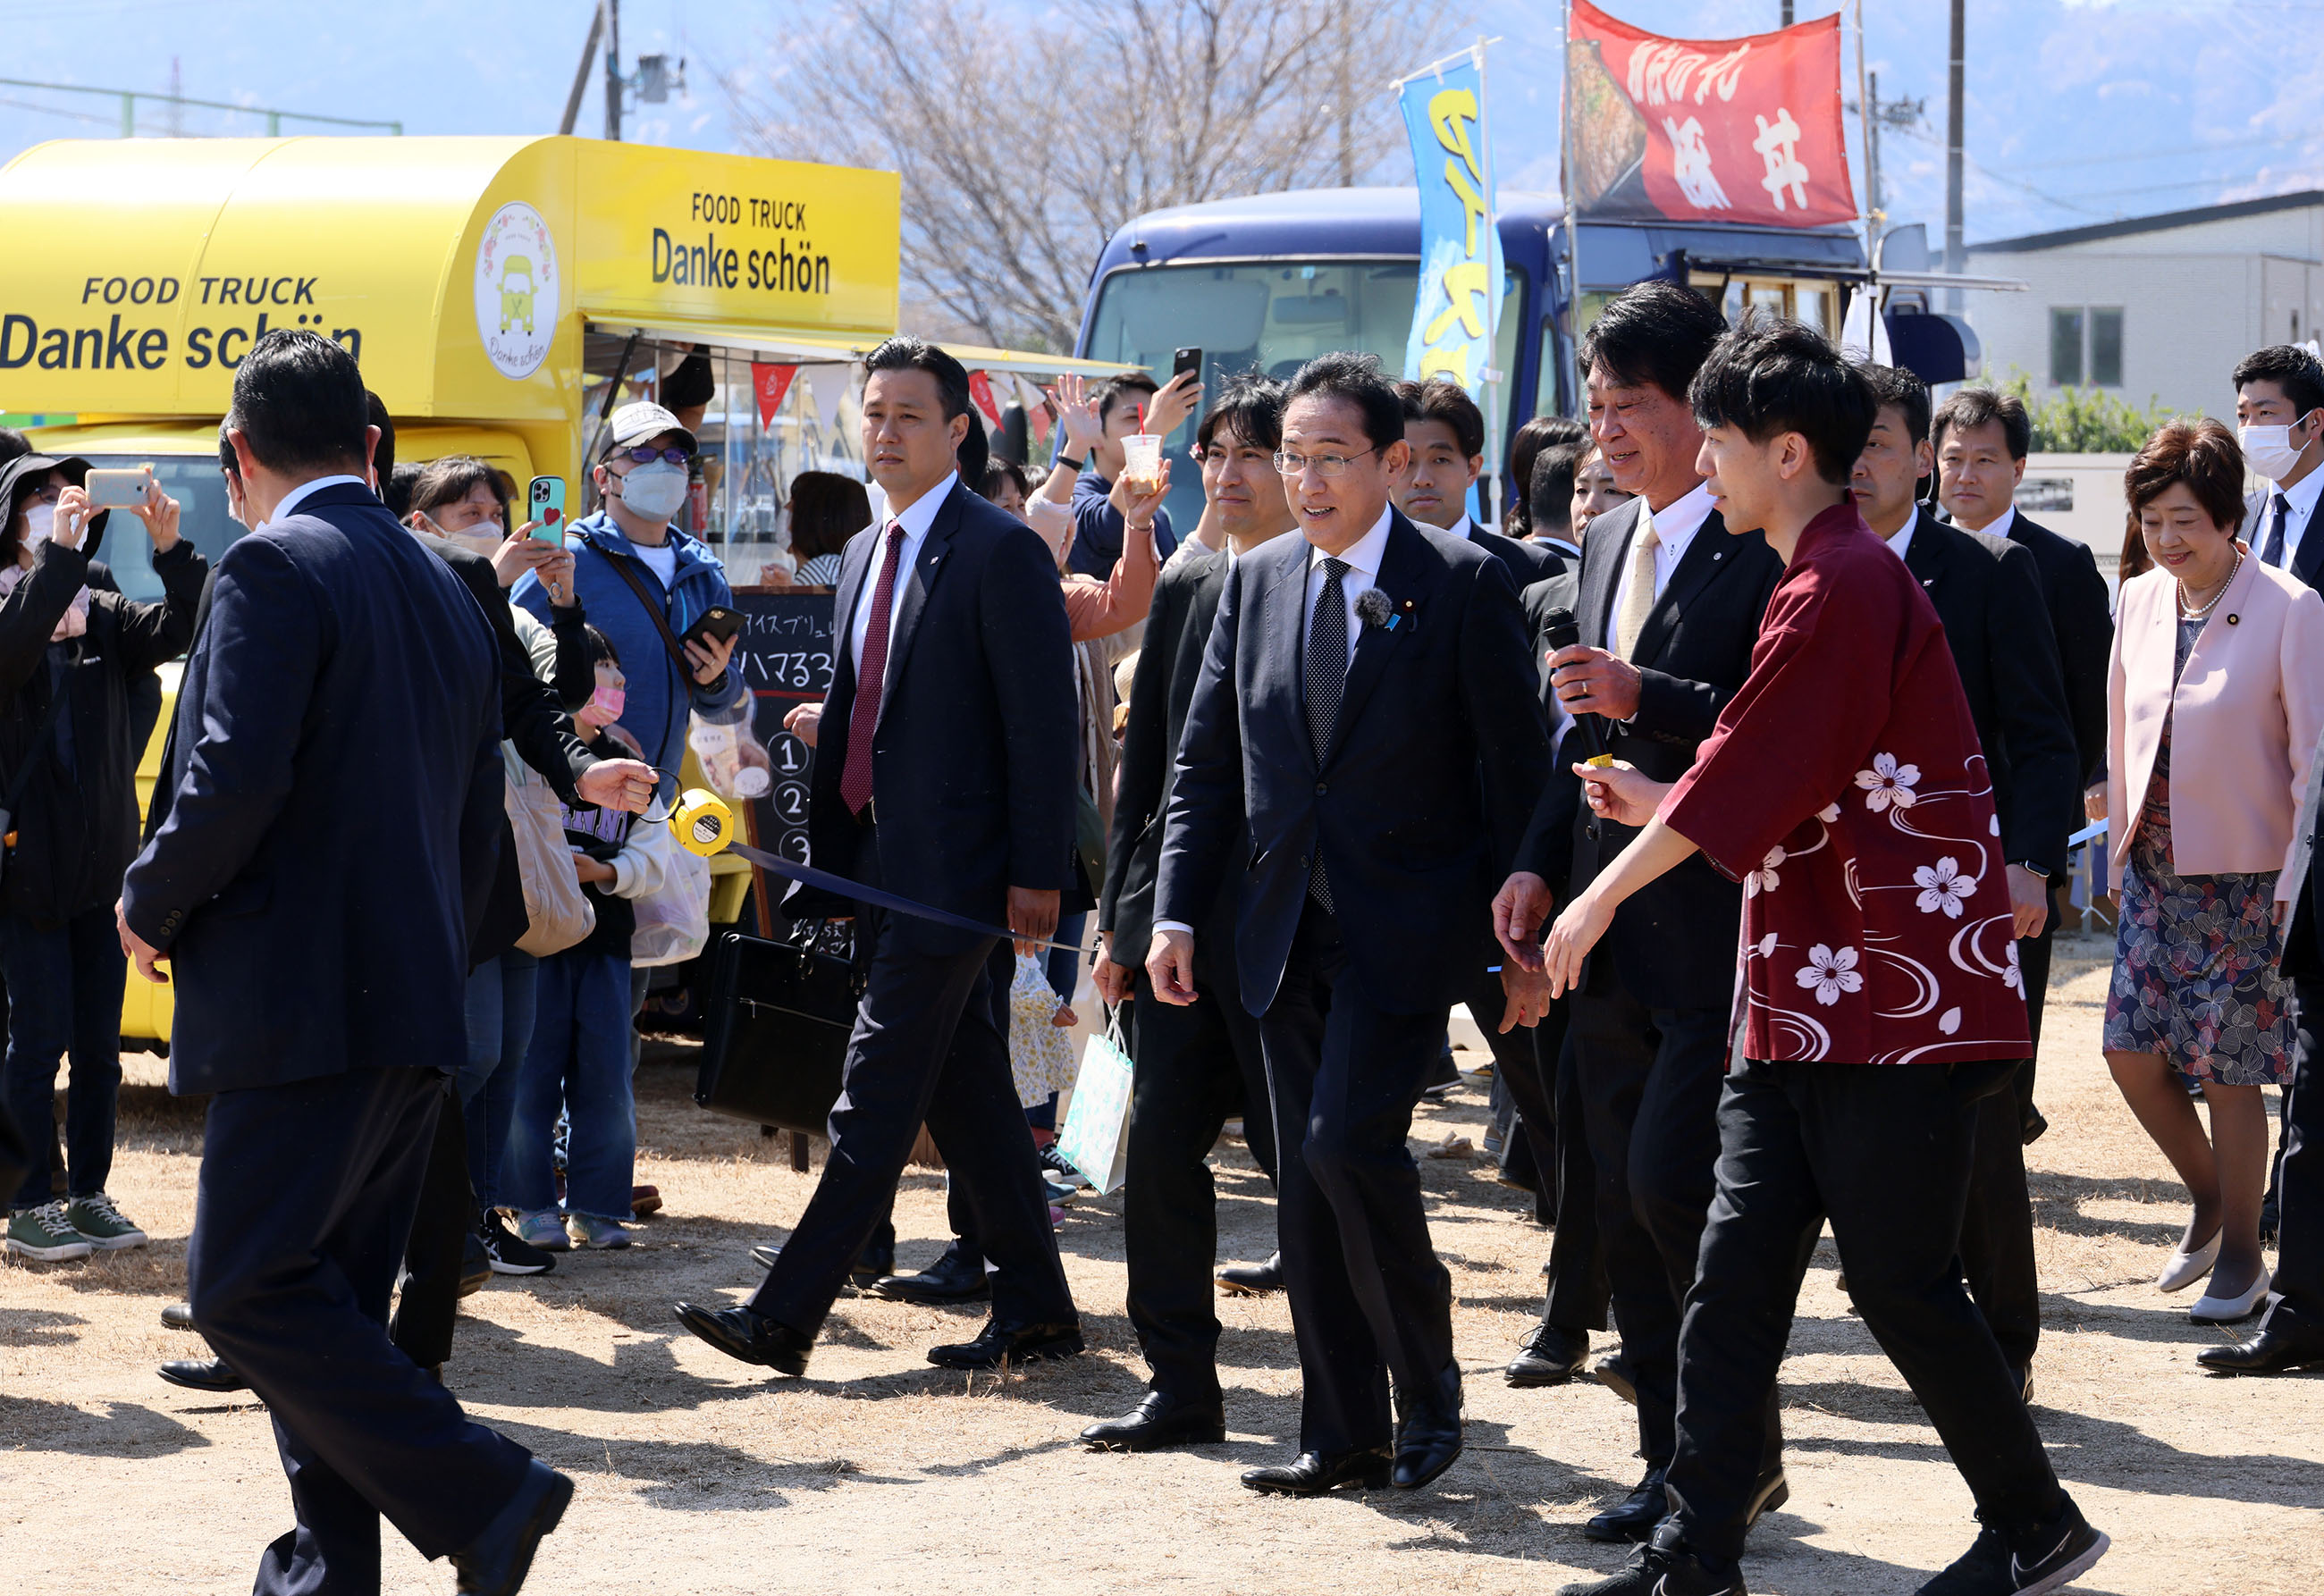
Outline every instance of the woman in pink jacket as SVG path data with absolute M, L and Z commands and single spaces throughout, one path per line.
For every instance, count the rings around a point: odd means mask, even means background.
M 2107 812 L 2114 820 L 2109 859 L 2123 881 L 2117 954 L 2103 1029 L 2107 1060 L 2124 1098 L 2186 1183 L 2194 1202 L 2190 1224 L 2156 1283 L 2168 1293 L 2210 1276 L 2191 1316 L 2200 1323 L 2234 1323 L 2254 1314 L 2268 1289 L 2258 1224 L 2269 1153 L 2269 1124 L 2260 1088 L 2291 1079 L 2295 1018 L 2291 985 L 2276 968 L 2284 910 L 2278 881 L 2291 847 L 2305 766 L 2324 720 L 2324 600 L 2291 575 L 2264 566 L 2240 539 L 2245 467 L 2235 436 L 2218 422 L 2177 420 L 2158 430 L 2126 472 L 2126 495 L 2156 566 L 2123 584 L 2109 679 Z M 2200 1080 L 2210 1111 L 2209 1133 L 2178 1081 L 2180 1072 Z

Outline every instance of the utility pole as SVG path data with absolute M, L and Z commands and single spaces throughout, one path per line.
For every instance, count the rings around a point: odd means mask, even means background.
M 602 35 L 604 21 L 604 6 L 602 3 L 593 10 L 585 46 L 558 128 L 559 134 L 569 135 L 574 132 L 592 64 Z
M 605 137 L 610 141 L 620 141 L 621 133 L 622 85 L 619 71 L 619 23 L 618 0 L 602 0 L 602 8 L 605 20 L 604 88 L 605 96 Z
M 1785 28 L 1791 27 L 1794 21 L 1794 0 L 1782 0 L 1780 10 L 1781 25 Z
M 1341 7 L 1338 23 L 1337 69 L 1339 105 L 1338 132 L 1338 160 L 1341 187 L 1353 187 L 1355 175 L 1354 145 L 1352 129 L 1353 106 L 1351 23 L 1346 7 Z
M 1963 209 L 1965 48 L 1965 0 L 1950 0 L 1950 51 L 1948 114 L 1945 269 L 1950 274 L 1965 271 Z M 1947 290 L 1947 311 L 1958 315 L 1963 310 L 1961 290 L 1954 287 Z

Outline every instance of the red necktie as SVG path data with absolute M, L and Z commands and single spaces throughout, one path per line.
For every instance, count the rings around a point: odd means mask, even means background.
M 840 784 L 841 796 L 852 813 L 860 816 L 872 802 L 873 794 L 873 738 L 883 693 L 893 592 L 898 573 L 904 533 L 899 522 L 892 521 L 888 526 L 887 551 L 871 601 L 872 609 L 856 676 L 855 695 L 850 716 L 847 751 Z

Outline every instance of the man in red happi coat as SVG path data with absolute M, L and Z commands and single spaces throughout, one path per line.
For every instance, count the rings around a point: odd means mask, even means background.
M 1572 986 L 1621 899 L 1697 851 L 1744 885 L 1739 1059 L 1722 1091 L 1718 1188 L 1680 1332 L 1678 1446 L 1666 1480 L 1671 1513 L 1626 1568 L 1563 1596 L 1742 1596 L 1739 1558 L 1766 1417 L 1805 1264 L 1829 1216 L 1858 1311 L 1913 1390 L 1969 1486 L 1984 1528 L 1969 1552 L 1923 1587 L 1923 1596 L 2008 1596 L 2056 1590 L 2092 1566 L 2108 1546 L 2059 1487 L 2006 1358 L 1962 1287 L 1957 1249 L 1970 1169 L 1974 1101 L 2006 1082 L 2030 1045 L 2000 839 L 1979 741 L 1937 617 L 1912 575 L 1864 524 L 1846 489 L 1876 413 L 1871 387 L 1820 335 L 1794 322 L 1756 319 L 1721 341 L 1689 395 L 1706 436 L 1702 465 L 1729 530 L 1759 529 L 1787 567 L 1769 602 L 1748 678 L 1682 779 L 1667 786 L 1619 766 L 1582 771 L 1594 811 L 1642 830 L 1620 858 L 1563 911 L 1542 951 L 1554 991 Z

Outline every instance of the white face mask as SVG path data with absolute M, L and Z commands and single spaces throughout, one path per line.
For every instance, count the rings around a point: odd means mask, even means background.
M 25 509 L 25 529 L 22 541 L 22 548 L 28 553 L 34 551 L 42 544 L 50 540 L 53 535 L 55 506 L 46 503 L 33 503 Z
M 620 496 L 626 508 L 645 520 L 666 522 L 674 517 L 686 500 L 689 477 L 685 468 L 658 460 L 634 468 L 620 481 Z
M 2291 434 L 2297 422 L 2290 426 L 2266 426 L 2246 425 L 2238 428 L 2239 442 L 2247 463 L 2255 474 L 2278 482 L 2296 470 L 2304 446 L 2292 440 Z M 2310 418 L 2302 416 L 2301 423 Z

